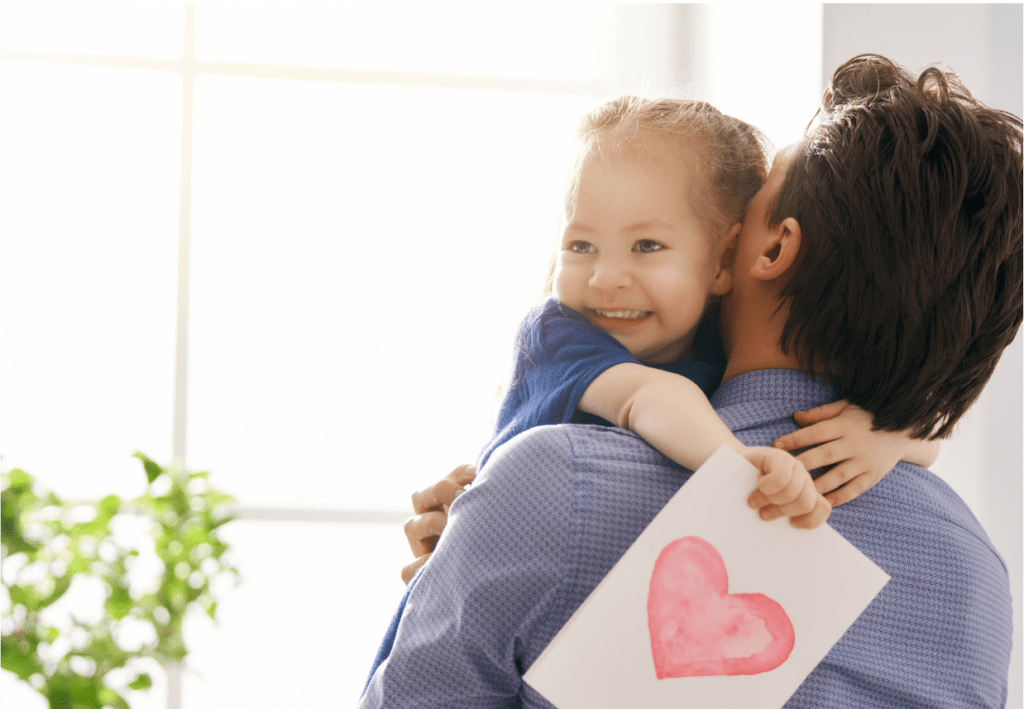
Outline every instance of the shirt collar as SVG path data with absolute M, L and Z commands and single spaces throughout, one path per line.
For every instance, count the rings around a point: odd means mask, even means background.
M 811 376 L 799 370 L 781 369 L 768 369 L 748 372 L 730 379 L 722 384 L 710 399 L 715 409 L 759 400 L 772 401 L 784 401 L 795 406 L 794 410 L 806 410 L 842 398 L 841 390 L 836 382 L 824 387 L 820 376 Z

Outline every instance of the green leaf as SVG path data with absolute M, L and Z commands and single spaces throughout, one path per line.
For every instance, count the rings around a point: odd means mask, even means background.
M 47 685 L 47 696 L 51 709 L 85 708 L 92 709 L 100 709 L 102 704 L 99 698 L 99 690 L 95 682 L 90 678 L 82 677 L 67 670 L 67 673 L 55 674 L 51 677 Z
M 120 510 L 121 504 L 121 499 L 116 495 L 108 495 L 99 502 L 99 515 L 109 520 L 112 517 Z
M 209 506 L 214 507 L 233 504 L 237 501 L 233 496 L 218 490 L 213 490 L 204 494 L 205 497 Z
M 88 572 L 90 564 L 89 559 L 80 555 L 76 554 L 72 558 L 68 565 L 68 575 L 73 575 Z
M 120 620 L 127 616 L 130 612 L 132 607 L 132 600 L 127 589 L 120 587 L 114 587 L 110 595 L 105 602 L 105 607 L 108 614 L 115 620 Z
M 161 474 L 165 472 L 164 469 L 141 452 L 136 452 L 133 456 L 142 461 L 147 477 L 148 483 L 153 483 Z
M 142 673 L 133 681 L 127 686 L 134 690 L 142 690 L 150 688 L 153 684 L 151 676 L 147 673 Z
M 17 585 L 13 585 L 8 587 L 9 596 L 12 606 L 21 605 L 28 607 L 33 601 L 31 597 L 29 589 L 23 586 Z
M 98 697 L 104 707 L 112 707 L 115 709 L 131 709 L 125 699 L 112 689 L 108 687 L 103 687 L 99 692 Z
M 41 662 L 37 659 L 34 648 L 27 641 L 17 641 L 5 636 L 0 643 L 0 668 L 13 673 L 23 680 L 34 674 L 42 671 Z
M 20 469 L 14 469 L 3 475 L 3 489 L 13 488 L 22 489 L 31 487 L 34 478 L 26 472 Z

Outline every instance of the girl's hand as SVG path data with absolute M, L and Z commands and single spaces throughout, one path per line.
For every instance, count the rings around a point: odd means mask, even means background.
M 746 447 L 745 457 L 759 469 L 758 488 L 748 499 L 748 504 L 759 512 L 759 516 L 767 522 L 783 516 L 791 516 L 790 525 L 797 528 L 813 529 L 824 523 L 832 511 L 829 504 L 816 489 L 807 469 L 793 456 L 773 448 L 759 447 Z
M 401 570 L 401 575 L 404 583 L 408 585 L 418 569 L 424 565 L 431 555 L 442 532 L 446 525 L 449 508 L 453 501 L 465 491 L 465 487 L 475 478 L 476 470 L 474 465 L 461 465 L 456 468 L 443 479 L 414 493 L 412 499 L 414 515 L 405 521 L 404 530 L 415 560 Z
M 904 433 L 872 429 L 872 415 L 865 410 L 841 400 L 803 412 L 796 412 L 793 419 L 804 428 L 775 440 L 773 446 L 788 451 L 814 446 L 796 456 L 808 470 L 833 465 L 831 469 L 815 481 L 815 488 L 822 493 L 833 507 L 846 503 L 878 483 L 901 459 L 927 466 L 933 462 L 938 451 L 938 443 L 911 439 Z

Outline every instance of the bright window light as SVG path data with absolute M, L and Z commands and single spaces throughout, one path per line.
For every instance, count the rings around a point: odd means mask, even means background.
M 45 50 L 74 53 L 172 59 L 180 56 L 183 49 L 184 25 L 184 5 L 172 3 L 41 3 L 15 2 L 5 3 L 0 13 L 0 45 L 7 49 Z
M 261 4 L 200 4 L 197 15 L 197 56 L 202 60 L 294 65 L 340 67 L 347 69 L 486 76 L 505 76 L 553 79 L 590 79 L 596 77 L 599 42 L 604 38 L 610 14 L 608 5 L 552 3 L 531 5 L 528 9 L 513 3 L 429 3 Z
M 217 626 L 200 614 L 186 626 L 186 639 L 194 649 L 188 660 L 193 671 L 185 673 L 182 704 L 190 709 L 220 709 L 224 707 L 299 707 L 354 706 L 364 685 L 373 656 L 403 592 L 398 570 L 408 561 L 408 545 L 393 525 L 237 522 L 225 528 L 225 536 L 238 551 L 235 558 L 244 581 L 219 608 Z
M 0 213 L 0 337 L 4 342 L 0 357 L 0 448 L 4 468 L 23 467 L 65 497 L 88 499 L 113 492 L 134 497 L 146 486 L 140 464 L 130 456 L 137 448 L 162 461 L 169 459 L 173 405 L 175 295 L 181 120 L 181 80 L 177 74 L 22 62 L 0 63 L 4 99 L 2 168 L 0 179 L 5 204 Z
M 247 505 L 406 508 L 410 492 L 462 462 L 472 462 L 489 435 L 494 397 L 508 374 L 516 325 L 541 292 L 557 229 L 557 207 L 565 156 L 576 122 L 589 105 L 587 98 L 206 76 L 197 84 L 193 207 L 189 449 L 190 465 L 217 471 L 218 480 Z
M 708 100 L 724 112 L 742 119 L 760 128 L 780 148 L 801 139 L 804 130 L 820 103 L 822 91 L 822 5 L 761 3 L 757 4 L 718 4 L 707 6 L 709 29 L 707 45 L 709 72 L 707 86 Z M 785 41 L 796 37 L 800 41 Z

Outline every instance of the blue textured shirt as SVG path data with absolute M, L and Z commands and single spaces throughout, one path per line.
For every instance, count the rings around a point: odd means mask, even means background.
M 452 505 L 448 528 L 408 597 L 391 655 L 374 673 L 361 702 L 361 707 L 551 707 L 547 701 L 520 679 L 566 621 L 690 475 L 626 430 L 584 424 L 533 428 L 497 450 L 472 487 Z M 792 708 L 997 707 L 1005 703 L 1012 630 L 1009 582 L 1006 567 L 970 510 L 947 485 L 927 470 L 902 463 L 876 486 L 833 512 L 828 523 L 889 574 L 891 580 L 785 705 Z M 795 429 L 791 413 L 836 400 L 835 392 L 792 370 L 767 370 L 744 374 L 723 384 L 711 401 L 722 418 L 744 443 L 762 446 Z

